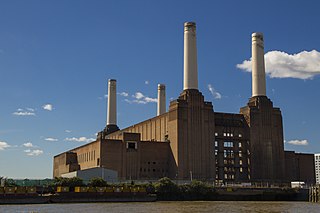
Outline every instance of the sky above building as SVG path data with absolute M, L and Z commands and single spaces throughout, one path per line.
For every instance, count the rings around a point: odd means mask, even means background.
M 22 0 L 0 0 L 0 176 L 15 178 L 52 178 L 53 156 L 96 139 L 96 133 L 104 129 L 106 120 L 106 106 L 107 80 L 111 78 L 117 79 L 117 118 L 119 127 L 123 128 L 155 116 L 156 110 L 157 83 L 166 84 L 167 108 L 170 100 L 176 99 L 183 88 L 183 24 L 187 21 L 195 21 L 197 25 L 197 33 L 199 88 L 206 100 L 213 102 L 215 112 L 239 113 L 239 108 L 246 105 L 251 95 L 251 33 L 256 32 L 264 32 L 267 81 L 267 95 L 276 107 L 280 107 L 283 116 L 285 149 L 300 152 L 315 153 L 320 152 L 319 116 L 320 102 L 320 52 L 319 3 L 315 1 L 192 1 L 108 0 L 85 1 L 81 0 L 62 1 Z

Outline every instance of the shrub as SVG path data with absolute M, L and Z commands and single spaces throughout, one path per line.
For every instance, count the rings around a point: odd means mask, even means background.
M 91 178 L 88 184 L 89 186 L 96 187 L 103 187 L 107 186 L 107 182 L 103 179 L 99 177 L 93 177 L 95 178 Z

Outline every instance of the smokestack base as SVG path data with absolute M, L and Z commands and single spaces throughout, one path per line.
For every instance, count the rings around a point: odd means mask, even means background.
M 107 135 L 120 130 L 118 126 L 113 124 L 109 124 L 105 127 L 104 131 L 106 135 Z

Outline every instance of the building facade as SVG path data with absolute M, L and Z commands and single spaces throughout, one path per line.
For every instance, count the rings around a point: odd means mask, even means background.
M 316 178 L 316 183 L 319 184 L 320 184 L 320 153 L 318 153 L 314 154 L 315 172 Z
M 146 179 L 158 179 L 162 177 L 169 177 L 173 179 L 194 179 L 223 182 L 246 182 L 250 181 L 269 182 L 286 182 L 295 178 L 297 173 L 291 171 L 298 162 L 284 153 L 282 116 L 280 109 L 275 107 L 266 94 L 264 62 L 264 42 L 262 33 L 252 33 L 252 96 L 246 106 L 242 107 L 239 113 L 231 113 L 215 112 L 211 102 L 207 102 L 202 94 L 198 89 L 198 81 L 196 37 L 196 24 L 188 21 L 184 26 L 184 73 L 183 90 L 178 98 L 170 102 L 168 112 L 165 112 L 165 86 L 161 84 L 158 88 L 158 108 L 157 116 L 120 130 L 116 123 L 116 79 L 109 80 L 108 93 L 108 115 L 106 127 L 98 135 L 96 141 L 68 151 L 54 157 L 54 178 L 71 172 L 99 167 L 104 168 L 117 173 L 119 179 L 139 180 Z M 301 157 L 300 164 L 308 163 L 310 158 Z M 295 176 L 287 179 L 288 175 Z

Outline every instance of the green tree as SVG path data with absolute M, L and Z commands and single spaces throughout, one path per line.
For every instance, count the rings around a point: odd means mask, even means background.
M 89 186 L 96 187 L 102 187 L 107 186 L 107 182 L 103 179 L 99 177 L 93 177 L 95 178 L 91 178 L 88 184 Z
M 74 187 L 78 186 L 82 186 L 86 185 L 84 184 L 82 179 L 77 177 L 67 178 L 60 177 L 56 177 L 54 181 L 54 186 L 66 186 L 70 188 L 70 191 L 74 191 Z
M 188 194 L 189 194 L 190 199 L 201 200 L 205 199 L 209 199 L 209 196 L 210 198 L 212 191 L 213 193 L 213 188 L 207 184 L 201 181 L 195 180 L 193 180 L 189 186 Z
M 158 183 L 155 184 L 155 190 L 157 194 L 157 196 L 161 199 L 166 200 L 179 199 L 180 190 L 179 189 L 178 185 L 171 181 L 171 179 L 164 177 L 165 178 L 161 178 Z
M 17 186 L 17 185 L 13 179 L 5 179 L 4 184 L 4 186 L 10 187 L 13 186 Z

